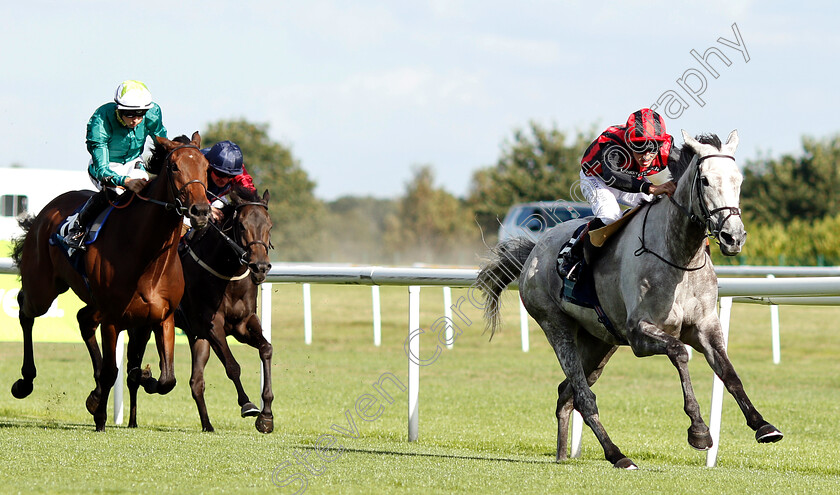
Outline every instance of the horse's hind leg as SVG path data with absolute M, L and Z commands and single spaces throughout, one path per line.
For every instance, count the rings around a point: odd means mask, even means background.
M 101 394 L 101 387 L 99 382 L 102 363 L 102 356 L 98 344 L 95 331 L 99 323 L 99 313 L 94 309 L 89 306 L 85 306 L 78 311 L 77 318 L 81 335 L 84 341 L 90 356 L 94 373 L 95 388 L 89 395 L 86 401 L 86 409 L 93 415 L 98 406 Z
M 642 357 L 657 354 L 666 354 L 677 370 L 681 381 L 684 400 L 684 410 L 691 421 L 691 425 L 688 430 L 688 443 L 697 450 L 708 450 L 712 445 L 711 434 L 700 413 L 700 409 L 694 393 L 688 369 L 688 353 L 683 343 L 676 338 L 664 332 L 651 323 L 644 321 L 638 321 L 635 325 L 628 321 L 628 339 L 635 356 Z
M 203 431 L 213 433 L 214 429 L 209 419 L 204 398 L 205 383 L 204 376 L 204 370 L 209 357 L 210 346 L 208 341 L 204 339 L 197 339 L 191 343 L 192 371 L 190 379 L 190 386 L 193 398 L 197 406 Z
M 744 390 L 743 385 L 729 358 L 724 345 L 721 330 L 718 323 L 715 330 L 700 333 L 707 336 L 703 341 L 703 351 L 708 363 L 715 373 L 722 381 L 730 393 L 735 399 L 746 419 L 747 424 L 755 433 L 756 440 L 760 443 L 766 443 L 777 442 L 783 438 L 783 434 L 774 426 L 766 421 L 753 405 Z
M 25 310 L 25 299 L 24 292 L 22 289 L 17 296 L 19 307 L 19 319 L 22 331 L 23 339 L 23 349 L 24 353 L 21 371 L 22 378 L 17 380 L 13 385 L 11 391 L 14 397 L 20 399 L 27 397 L 33 390 L 34 382 L 37 372 L 34 361 L 34 353 L 32 335 L 34 321 L 34 317 L 28 316 Z
M 539 322 L 554 350 L 571 387 L 575 408 L 582 413 L 584 421 L 592 430 L 604 450 L 605 458 L 612 463 L 615 467 L 627 469 L 636 469 L 636 465 L 620 451 L 620 450 L 611 440 L 599 418 L 595 395 L 590 389 L 586 370 L 576 342 L 576 336 L 582 336 L 582 332 L 577 331 L 579 325 L 566 315 L 556 315 L 550 320 L 546 318 Z M 563 414 L 568 409 L 562 409 Z M 558 448 L 561 442 L 558 438 Z
M 114 325 L 103 323 L 101 327 L 102 351 L 103 356 L 102 365 L 100 373 L 100 383 L 102 388 L 102 392 L 98 406 L 94 413 L 94 419 L 96 431 L 104 431 L 107 418 L 107 407 L 108 397 L 113 386 L 116 380 L 117 373 L 116 358 L 116 343 L 118 331 Z
M 617 347 L 596 339 L 587 333 L 578 333 L 578 346 L 584 370 L 587 374 L 587 382 L 590 387 L 595 383 L 602 373 L 605 366 L 615 351 Z M 568 440 L 569 427 L 571 414 L 574 409 L 573 396 L 573 389 L 567 378 L 558 387 L 558 397 L 556 413 L 558 424 L 556 462 L 567 460 L 569 451 Z

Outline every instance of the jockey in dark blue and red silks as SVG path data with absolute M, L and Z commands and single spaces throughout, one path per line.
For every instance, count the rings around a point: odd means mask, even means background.
M 213 218 L 217 221 L 221 219 L 221 209 L 227 202 L 227 196 L 234 186 L 242 187 L 256 191 L 252 178 L 245 169 L 243 155 L 239 146 L 228 140 L 214 144 L 211 148 L 205 148 L 201 150 L 209 162 L 207 186 L 207 196 L 211 203 L 211 210 Z

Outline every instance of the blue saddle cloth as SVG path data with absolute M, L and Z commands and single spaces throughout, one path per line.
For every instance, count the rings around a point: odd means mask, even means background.
M 577 275 L 577 280 L 570 280 L 564 277 L 561 277 L 563 281 L 562 298 L 565 301 L 579 306 L 593 309 L 598 316 L 599 322 L 603 324 L 607 331 L 619 342 L 624 344 L 628 344 L 625 338 L 619 334 L 601 306 L 596 290 L 593 271 L 591 266 L 583 258 L 576 269 Z M 571 237 L 575 238 L 586 225 L 582 225 Z
M 84 258 L 80 255 L 79 250 L 69 247 L 65 241 L 65 237 L 72 224 L 77 221 L 78 214 L 83 205 L 80 205 L 75 211 L 61 222 L 55 232 L 53 232 L 48 241 L 50 245 L 58 246 L 67 257 L 71 265 L 79 273 L 87 280 L 84 265 Z M 89 245 L 96 241 L 100 232 L 111 212 L 114 208 L 111 205 L 102 212 L 88 229 L 88 233 L 84 244 Z

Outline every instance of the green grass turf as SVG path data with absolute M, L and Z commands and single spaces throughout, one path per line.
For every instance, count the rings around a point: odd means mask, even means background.
M 531 351 L 521 352 L 515 291 L 505 294 L 504 330 L 489 341 L 478 310 L 466 303 L 470 325 L 464 324 L 453 349 L 443 351 L 434 363 L 421 369 L 419 442 L 407 443 L 407 393 L 386 384 L 395 402 L 387 403 L 372 385 L 388 372 L 407 385 L 407 360 L 402 346 L 407 333 L 407 289 L 382 287 L 382 347 L 373 346 L 369 287 L 312 286 L 314 344 L 304 345 L 301 286 L 275 284 L 273 317 L 275 432 L 266 436 L 255 431 L 252 418 L 240 418 L 234 390 L 215 356 L 207 365 L 207 405 L 216 433 L 202 433 L 189 388 L 189 351 L 185 345 L 176 346 L 177 387 L 165 397 L 140 394 L 138 430 L 108 424 L 105 433 L 96 433 L 83 402 L 93 383 L 89 360 L 82 344 L 35 344 L 38 373 L 33 394 L 24 400 L 14 400 L 7 388 L 20 376 L 21 344 L 0 342 L 0 471 L 0 493 L 224 493 L 251 492 L 292 493 L 303 487 L 297 481 L 281 488 L 271 482 L 306 477 L 306 493 L 734 493 L 836 493 L 840 482 L 840 460 L 837 422 L 840 415 L 840 336 L 836 331 L 840 308 L 781 307 L 782 364 L 772 365 L 768 309 L 764 306 L 734 305 L 729 352 L 751 398 L 762 414 L 786 434 L 778 444 L 758 445 L 731 396 L 725 395 L 718 467 L 705 468 L 705 454 L 692 449 L 685 440 L 688 426 L 676 371 L 663 355 L 638 360 L 627 348 L 618 351 L 595 387 L 602 421 L 616 444 L 641 467 L 637 472 L 623 472 L 610 467 L 590 430 L 584 429 L 582 458 L 554 464 L 556 387 L 562 372 L 540 329 L 531 321 Z M 235 345 L 247 393 L 259 404 L 259 366 L 256 350 Z M 696 352 L 690 365 L 697 395 L 707 422 L 711 392 L 711 370 Z M 427 329 L 444 313 L 440 288 L 423 288 L 421 324 Z M 365 422 L 356 411 L 356 402 L 367 394 L 380 399 L 368 412 L 381 408 L 378 418 Z M 421 336 L 421 358 L 431 358 L 435 337 L 430 332 Z M 145 362 L 158 374 L 154 346 L 148 347 Z M 334 445 L 321 454 L 335 456 L 328 463 L 319 457 L 318 440 Z M 467 292 L 454 289 L 453 302 Z

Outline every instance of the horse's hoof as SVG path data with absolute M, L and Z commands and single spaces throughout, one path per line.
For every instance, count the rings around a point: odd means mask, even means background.
M 259 415 L 260 411 L 253 403 L 248 402 L 241 406 L 241 417 L 250 417 Z
M 30 395 L 33 390 L 33 382 L 22 379 L 18 379 L 13 385 L 11 389 L 11 392 L 14 397 L 18 399 L 22 399 Z
M 762 443 L 773 443 L 779 441 L 783 438 L 783 434 L 775 427 L 768 423 L 756 430 L 756 438 L 757 442 Z
M 95 431 L 98 432 L 104 432 L 105 430 L 105 424 L 104 422 L 101 424 L 97 423 L 95 426 Z
M 202 427 L 202 431 L 205 432 L 211 432 L 211 433 L 215 431 L 213 426 L 212 425 L 208 423 L 208 424 Z
M 144 390 L 147 394 L 153 394 L 157 392 L 158 385 L 158 381 L 153 378 L 147 378 L 144 376 L 143 380 L 141 383 Z M 145 371 L 144 374 L 145 375 Z
M 267 434 L 273 432 L 273 417 L 271 416 L 260 415 L 255 422 L 255 427 L 259 432 Z
M 628 470 L 637 470 L 638 468 L 633 461 L 626 457 L 624 457 L 614 464 L 615 469 L 616 468 Z
M 698 451 L 708 451 L 713 445 L 713 441 L 708 429 L 707 427 L 700 432 L 693 432 L 691 428 L 688 429 L 688 444 Z
M 89 395 L 85 402 L 86 408 L 89 413 L 93 415 L 98 407 L 99 403 L 99 398 L 95 396 L 93 390 Z

